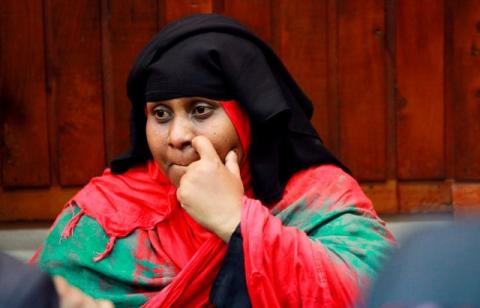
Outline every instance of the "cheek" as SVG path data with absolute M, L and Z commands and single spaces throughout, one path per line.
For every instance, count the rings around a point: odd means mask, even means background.
M 218 127 L 214 130 L 207 136 L 212 143 L 218 154 L 221 159 L 224 160 L 229 151 L 233 149 L 237 151 L 237 153 L 241 155 L 242 151 L 240 143 L 235 130 L 232 125 L 226 126 L 228 127 L 222 126 L 223 127 Z
M 147 121 L 146 130 L 146 135 L 149 148 L 154 159 L 159 163 L 163 162 L 165 155 L 165 148 L 166 138 L 164 133 L 161 129 L 156 126 L 151 124 L 151 122 Z

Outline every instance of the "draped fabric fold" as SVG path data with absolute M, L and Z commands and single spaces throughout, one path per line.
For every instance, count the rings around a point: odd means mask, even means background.
M 380 265 L 394 240 L 374 211 L 370 201 L 362 192 L 356 181 L 337 167 L 328 165 L 308 169 L 296 174 L 289 182 L 282 200 L 267 208 L 260 201 L 250 197 L 244 197 L 240 227 L 243 244 L 246 283 L 249 297 L 253 307 L 279 307 L 292 306 L 315 307 L 345 307 L 353 305 Z M 62 275 L 72 284 L 94 297 L 110 299 L 119 307 L 197 307 L 209 305 L 209 295 L 225 256 L 227 246 L 215 235 L 202 228 L 179 206 L 173 207 L 157 224 L 151 228 L 138 227 L 124 237 L 118 238 L 110 254 L 96 263 L 93 258 L 104 249 L 110 238 L 101 224 L 86 213 L 78 221 L 74 231 L 68 239 L 62 239 L 62 232 L 71 220 L 78 216 L 82 209 L 74 204 L 65 209 L 47 239 L 37 261 L 41 268 L 53 274 Z
M 337 167 L 327 165 L 298 172 L 289 182 L 283 199 L 269 210 L 257 200 L 245 197 L 241 222 L 246 280 L 248 291 L 253 307 L 353 307 L 386 256 L 388 249 L 395 241 L 375 212 L 370 201 L 364 194 L 356 181 Z

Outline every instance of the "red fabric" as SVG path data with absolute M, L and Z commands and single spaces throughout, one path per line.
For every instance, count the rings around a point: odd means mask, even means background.
M 234 101 L 223 101 L 221 105 L 224 109 L 231 121 L 236 130 L 238 136 L 240 140 L 242 146 L 245 153 L 248 153 L 251 141 L 250 124 L 248 116 L 240 107 L 239 104 Z
M 272 215 L 271 211 L 282 211 L 300 198 L 309 195 L 309 190 L 316 190 L 322 194 L 315 194 L 315 202 L 310 203 L 315 207 L 309 210 L 319 211 L 318 206 L 324 204 L 334 205 L 338 207 L 338 203 L 330 201 L 343 198 L 342 203 L 363 207 L 366 215 L 371 212 L 372 217 L 376 217 L 370 202 L 357 185 L 352 182 L 345 182 L 342 189 L 335 185 L 329 184 L 338 182 L 338 178 L 344 175 L 343 171 L 337 167 L 328 165 L 307 169 L 296 174 L 289 181 L 282 199 L 269 210 L 257 200 L 244 197 L 241 222 L 241 230 L 245 262 L 245 270 L 247 287 L 251 302 L 253 307 L 353 307 L 359 293 L 358 277 L 347 262 L 339 262 L 331 256 L 332 252 L 327 250 L 320 242 L 313 241 L 302 231 L 295 227 L 284 226 L 280 220 Z M 332 209 L 325 208 L 325 213 Z M 303 210 L 308 213 L 309 207 Z M 311 219 L 308 214 L 305 220 Z M 348 191 L 348 197 L 344 194 Z
M 149 161 L 145 166 L 133 168 L 120 175 L 113 174 L 107 168 L 102 176 L 93 178 L 85 188 L 72 198 L 81 208 L 86 215 L 95 218 L 109 236 L 124 237 L 136 229 L 152 229 L 160 222 L 167 218 L 177 204 L 176 195 L 176 189 L 162 173 L 153 161 Z
M 368 216 L 376 217 L 370 202 L 362 192 L 358 185 L 348 181 L 343 182 L 344 188 L 338 190 L 337 179 L 346 174 L 336 166 L 319 166 L 298 173 L 288 182 L 283 199 L 269 209 L 256 200 L 244 196 L 242 203 L 241 234 L 242 232 L 246 280 L 249 296 L 253 307 L 353 307 L 359 293 L 358 276 L 347 262 L 339 262 L 336 256 L 319 242 L 312 241 L 304 232 L 295 227 L 284 226 L 280 220 L 272 215 L 270 211 L 282 211 L 299 198 L 308 195 L 308 190 L 321 191 L 321 197 L 317 193 L 316 198 L 343 198 L 347 207 L 354 203 Z M 173 253 L 180 250 L 188 251 L 190 246 L 192 257 L 181 261 L 178 265 L 182 270 L 168 286 L 149 300 L 143 307 L 200 307 L 209 305 L 208 296 L 212 285 L 225 254 L 226 246 L 216 236 L 201 238 L 196 242 L 186 243 L 178 240 L 174 235 L 178 230 L 173 231 L 168 224 L 160 223 L 150 238 L 156 249 Z M 187 225 L 177 225 L 181 230 L 186 230 L 190 219 L 187 214 L 182 220 Z M 310 203 L 315 207 L 321 204 L 333 204 L 322 200 Z M 185 211 L 181 210 L 171 215 L 184 215 Z M 162 234 L 162 241 L 153 239 Z M 325 207 L 325 211 L 333 210 Z
M 352 307 L 358 292 L 358 284 L 355 277 L 348 277 L 351 271 L 345 263 L 339 263 L 331 262 L 326 249 L 319 244 L 315 244 L 304 232 L 292 227 L 284 227 L 280 221 L 271 215 L 269 211 L 256 200 L 246 198 L 244 202 L 244 209 L 241 226 L 244 248 L 247 287 L 251 302 L 253 307 Z
M 136 229 L 148 230 L 148 241 L 156 252 L 167 255 L 179 270 L 167 286 L 150 298 L 143 307 L 201 307 L 209 304 L 209 293 L 226 251 L 226 244 L 217 237 L 196 223 L 178 204 L 175 193 L 175 188 L 162 173 L 154 162 L 150 161 L 144 166 L 133 168 L 121 175 L 112 174 L 108 168 L 101 177 L 95 178 L 73 198 L 84 214 L 94 218 L 111 238 L 109 246 L 98 258 L 104 258 L 112 248 L 117 238 L 126 236 Z M 346 274 L 351 272 L 344 263 L 330 263 L 326 249 L 310 240 L 304 232 L 292 227 L 286 227 L 256 200 L 244 197 L 242 204 L 241 230 L 244 243 L 246 278 L 249 295 L 254 307 L 306 306 L 311 307 L 324 304 L 329 307 L 350 305 L 357 293 L 355 278 Z M 286 188 L 284 198 L 273 209 L 282 210 L 304 193 L 318 178 L 312 177 L 310 173 L 301 172 L 290 180 Z M 243 146 L 248 148 L 249 138 L 248 120 L 235 103 L 227 102 L 223 106 L 235 127 Z M 335 172 L 321 174 L 327 178 L 337 176 L 340 169 L 331 166 Z M 147 255 L 149 247 L 139 245 L 141 251 L 135 251 L 136 255 Z M 248 158 L 241 161 L 242 172 L 248 172 Z M 66 233 L 75 232 L 71 225 Z M 251 191 L 247 189 L 247 195 L 251 196 Z
M 226 252 L 226 244 L 216 236 L 211 235 L 195 252 L 188 260 L 179 256 L 176 256 L 177 261 L 186 261 L 181 270 L 169 284 L 159 292 L 147 301 L 143 307 L 204 307 L 209 305 L 209 294 L 214 281 Z M 181 251 L 177 242 L 172 241 L 169 248 L 163 242 L 161 247 L 155 247 L 156 250 L 161 249 L 164 251 L 168 249 L 167 253 L 171 253 L 173 248 L 176 254 L 182 255 Z M 156 231 L 154 237 L 160 234 L 162 228 L 160 223 L 159 227 Z M 162 233 L 162 243 L 164 238 Z
M 243 150 L 244 155 L 240 164 L 240 172 L 246 195 L 253 196 L 252 190 L 250 185 L 251 183 L 251 178 L 249 166 L 248 152 L 250 147 L 251 139 L 250 122 L 247 114 L 240 108 L 239 104 L 234 101 L 223 101 L 222 106 L 230 119 L 236 131 L 241 143 Z
M 82 208 L 82 212 L 91 217 L 95 218 L 109 236 L 124 237 L 136 229 L 152 229 L 160 222 L 167 218 L 171 212 L 178 204 L 176 197 L 176 189 L 153 161 L 149 161 L 146 166 L 135 167 L 120 175 L 113 174 L 107 168 L 102 176 L 93 178 L 83 189 L 72 198 Z M 221 104 L 234 125 L 242 145 L 244 153 L 248 153 L 250 138 L 250 127 L 247 115 L 242 111 L 237 103 L 233 101 L 228 101 Z M 240 166 L 245 189 L 250 196 L 250 179 L 247 154 L 245 154 Z M 69 234 L 73 230 L 66 230 L 65 234 Z
M 113 174 L 107 168 L 102 176 L 94 178 L 77 194 L 71 199 L 81 208 L 81 212 L 66 227 L 63 233 L 65 237 L 70 236 L 82 215 L 93 217 L 102 227 L 110 239 L 104 252 L 98 255 L 94 261 L 99 261 L 107 256 L 113 248 L 116 239 L 127 236 L 136 229 L 149 230 L 149 239 L 156 250 L 167 254 L 179 268 L 179 272 L 170 284 L 145 304 L 146 307 L 171 306 L 185 306 L 194 307 L 207 305 L 209 293 L 226 250 L 226 245 L 222 240 L 199 225 L 180 207 L 176 198 L 176 189 L 153 161 L 149 161 L 146 165 L 133 168 L 122 174 Z M 234 125 L 245 154 L 240 164 L 242 179 L 247 196 L 251 196 L 249 167 L 247 154 L 250 142 L 250 127 L 248 117 L 233 100 L 221 104 Z M 136 254 L 147 254 L 141 251 Z

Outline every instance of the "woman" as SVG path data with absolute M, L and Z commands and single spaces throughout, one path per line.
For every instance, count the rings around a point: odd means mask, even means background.
M 270 48 L 241 25 L 229 18 L 217 15 L 195 15 L 170 24 L 145 47 L 130 72 L 127 88 L 132 105 L 131 126 L 131 151 L 113 162 L 101 177 L 95 178 L 70 201 L 57 220 L 38 257 L 39 266 L 52 274 L 60 275 L 92 297 L 109 299 L 119 306 L 204 306 L 212 303 L 217 306 L 351 306 L 377 269 L 393 239 L 354 179 L 350 177 L 346 168 L 326 150 L 310 122 L 312 105 Z

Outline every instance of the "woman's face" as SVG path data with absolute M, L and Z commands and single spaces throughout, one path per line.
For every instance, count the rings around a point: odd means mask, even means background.
M 149 147 L 155 161 L 174 185 L 178 187 L 180 180 L 189 164 L 199 159 L 199 155 L 192 146 L 191 142 L 194 137 L 202 135 L 209 139 L 221 160 L 225 162 L 225 157 L 230 150 L 234 150 L 238 156 L 238 162 L 243 158 L 243 152 L 239 139 L 232 123 L 222 107 L 220 106 L 220 102 L 200 97 L 185 97 L 155 102 L 147 102 L 146 109 L 146 134 Z

